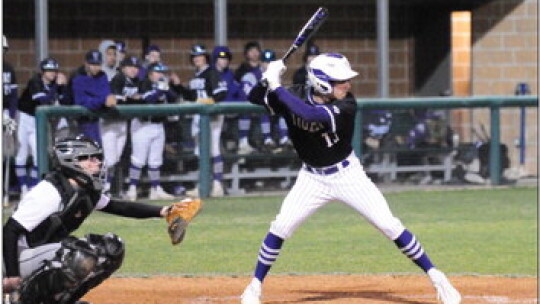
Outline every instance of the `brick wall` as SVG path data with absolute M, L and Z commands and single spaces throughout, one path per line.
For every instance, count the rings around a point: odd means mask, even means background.
M 188 79 L 192 73 L 189 61 L 189 48 L 194 43 L 204 43 L 209 48 L 213 47 L 213 7 L 211 1 L 188 3 L 184 2 L 136 0 L 126 1 L 76 1 L 59 0 L 49 2 L 49 54 L 59 60 L 63 71 L 68 72 L 80 65 L 87 50 L 97 47 L 102 39 L 121 39 L 127 42 L 128 49 L 136 55 L 141 55 L 143 46 L 149 43 L 158 44 L 163 50 L 164 61 L 184 79 Z M 376 33 L 375 23 L 376 9 L 373 4 L 357 3 L 327 5 L 333 17 L 329 19 L 317 34 L 315 42 L 324 51 L 340 52 L 348 56 L 353 66 L 360 74 L 353 83 L 355 94 L 360 97 L 374 97 L 377 93 Z M 248 40 L 259 40 L 264 48 L 274 49 L 279 55 L 284 53 L 308 16 L 314 12 L 318 5 L 289 3 L 256 4 L 231 1 L 228 8 L 228 36 L 233 55 L 232 68 L 241 63 L 243 46 Z M 15 66 L 19 82 L 23 86 L 35 70 L 33 32 L 33 0 L 20 0 L 4 2 L 4 30 L 10 42 L 10 50 L 6 58 Z M 411 43 L 413 39 L 410 31 L 412 18 L 407 7 L 391 10 L 390 75 L 390 91 L 392 96 L 411 95 L 412 82 L 410 74 L 412 69 Z M 292 79 L 292 74 L 301 64 L 303 50 L 291 58 L 286 79 Z
M 213 48 L 213 12 L 212 1 L 95 0 L 89 1 L 56 0 L 49 2 L 49 40 L 50 55 L 58 59 L 64 72 L 68 73 L 82 64 L 84 53 L 91 48 L 96 48 L 102 39 L 123 39 L 131 53 L 140 55 L 144 46 L 151 42 L 162 46 L 164 61 L 186 81 L 192 74 L 188 53 L 191 44 L 201 42 Z M 516 82 L 528 81 L 533 94 L 537 94 L 537 2 L 533 0 L 494 0 L 480 6 L 472 11 L 473 41 L 472 51 L 471 90 L 472 95 L 512 95 Z M 353 83 L 353 90 L 357 97 L 375 97 L 377 93 L 376 12 L 375 2 L 363 1 L 343 3 L 336 1 L 328 4 L 332 16 L 319 31 L 315 41 L 323 51 L 341 52 L 348 56 L 353 66 L 360 74 Z M 274 49 L 279 55 L 284 53 L 299 29 L 317 6 L 306 2 L 276 2 L 270 4 L 231 0 L 228 7 L 229 27 L 229 45 L 233 52 L 233 68 L 240 64 L 244 42 L 258 39 L 265 48 Z M 421 7 L 393 4 L 390 13 L 390 96 L 414 96 L 415 38 L 417 15 L 430 12 Z M 3 3 L 4 32 L 8 37 L 11 47 L 5 59 L 14 65 L 22 89 L 35 70 L 34 17 L 33 0 L 8 0 Z M 527 165 L 529 172 L 537 174 L 536 107 L 527 111 L 528 136 Z M 511 147 L 516 136 L 519 114 L 514 110 L 504 110 L 503 140 Z M 490 125 L 486 111 L 474 110 L 470 119 L 467 112 L 455 128 L 468 129 L 469 119 Z M 301 53 L 292 57 L 286 79 L 301 65 Z M 516 148 L 511 148 L 513 161 L 516 159 Z
M 518 82 L 528 82 L 532 94 L 538 95 L 538 75 L 537 22 L 538 4 L 536 0 L 497 0 L 484 5 L 473 11 L 473 26 L 472 73 L 472 95 L 513 95 Z M 526 116 L 526 162 L 523 168 L 525 174 L 538 174 L 538 108 L 528 108 Z M 519 166 L 519 149 L 514 146 L 514 142 L 519 136 L 520 111 L 516 109 L 506 109 L 501 112 L 501 131 L 502 141 L 508 145 L 511 156 L 512 166 Z M 485 110 L 474 110 L 473 117 L 473 124 L 484 123 L 489 130 L 489 112 Z

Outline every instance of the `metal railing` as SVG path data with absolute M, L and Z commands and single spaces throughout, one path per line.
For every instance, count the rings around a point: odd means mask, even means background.
M 251 113 L 266 113 L 263 107 L 243 102 L 227 102 L 214 105 L 197 104 L 195 103 L 189 104 L 139 105 L 130 105 L 118 106 L 112 110 L 100 112 L 94 112 L 80 106 L 48 106 L 38 107 L 36 113 L 38 165 L 40 176 L 49 171 L 49 156 L 47 152 L 49 128 L 48 122 L 51 118 L 84 116 L 89 117 L 117 117 L 130 118 L 140 116 L 163 116 L 193 114 L 201 114 L 199 141 L 200 146 L 199 157 L 199 184 L 201 196 L 205 197 L 209 196 L 212 175 L 211 168 L 210 145 L 210 116 L 218 114 Z M 357 99 L 358 108 L 356 115 L 353 145 L 356 155 L 362 155 L 362 110 L 367 109 L 407 109 L 418 108 L 441 109 L 470 108 L 490 108 L 490 131 L 491 135 L 489 167 L 491 184 L 496 185 L 501 183 L 500 162 L 500 109 L 504 107 L 538 107 L 538 96 L 481 96 L 479 97 L 433 97 L 411 98 Z

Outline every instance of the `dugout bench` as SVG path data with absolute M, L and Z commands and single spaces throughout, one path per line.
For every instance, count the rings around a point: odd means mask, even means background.
M 500 144 L 500 109 L 510 107 L 538 107 L 538 96 L 484 96 L 462 97 L 427 97 L 405 98 L 383 98 L 357 99 L 358 106 L 355 124 L 354 138 L 362 139 L 362 109 L 391 109 L 432 108 L 446 109 L 459 108 L 485 108 L 490 110 L 490 129 L 489 178 L 492 184 L 496 185 L 501 183 Z M 246 103 L 229 102 L 211 106 L 199 104 L 168 104 L 159 106 L 147 105 L 133 105 L 117 106 L 114 110 L 114 115 L 127 118 L 152 115 L 161 116 L 196 114 L 201 114 L 200 127 L 201 127 L 200 140 L 201 147 L 207 147 L 201 151 L 199 178 L 201 189 L 201 196 L 205 197 L 209 193 L 211 173 L 209 152 L 210 122 L 209 116 L 217 114 L 242 113 L 264 113 L 264 108 Z M 107 113 L 91 111 L 80 106 L 41 106 L 36 111 L 36 124 L 39 174 L 42 175 L 49 171 L 49 162 L 47 150 L 50 146 L 49 131 L 49 120 L 59 117 L 75 117 L 79 116 L 96 117 L 106 117 Z M 353 146 L 358 155 L 362 155 L 362 147 L 360 139 L 353 142 Z
M 391 148 L 382 148 L 374 150 L 370 150 L 368 153 L 377 154 L 379 162 L 369 164 L 365 166 L 366 172 L 379 174 L 383 176 L 383 181 L 396 181 L 398 177 L 398 173 L 414 173 L 419 172 L 423 173 L 442 172 L 444 182 L 449 182 L 452 177 L 452 172 L 456 167 L 454 159 L 457 154 L 457 149 L 448 147 L 416 148 L 412 150 L 404 147 L 395 147 Z M 420 164 L 399 164 L 397 155 L 400 153 L 412 153 L 422 155 Z M 436 161 L 432 160 L 436 157 Z

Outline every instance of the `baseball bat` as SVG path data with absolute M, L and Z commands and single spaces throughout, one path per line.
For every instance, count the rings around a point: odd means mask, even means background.
M 328 16 L 328 9 L 324 7 L 319 7 L 317 10 L 307 22 L 297 35 L 294 41 L 288 50 L 282 58 L 285 63 L 289 57 L 299 48 L 303 45 L 303 43 L 311 37 L 318 29 L 327 18 Z

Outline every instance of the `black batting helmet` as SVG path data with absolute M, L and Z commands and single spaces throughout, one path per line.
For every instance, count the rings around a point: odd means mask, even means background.
M 40 62 L 40 69 L 43 71 L 58 71 L 59 69 L 59 65 L 57 61 L 53 58 L 49 58 L 51 57 L 45 59 Z

